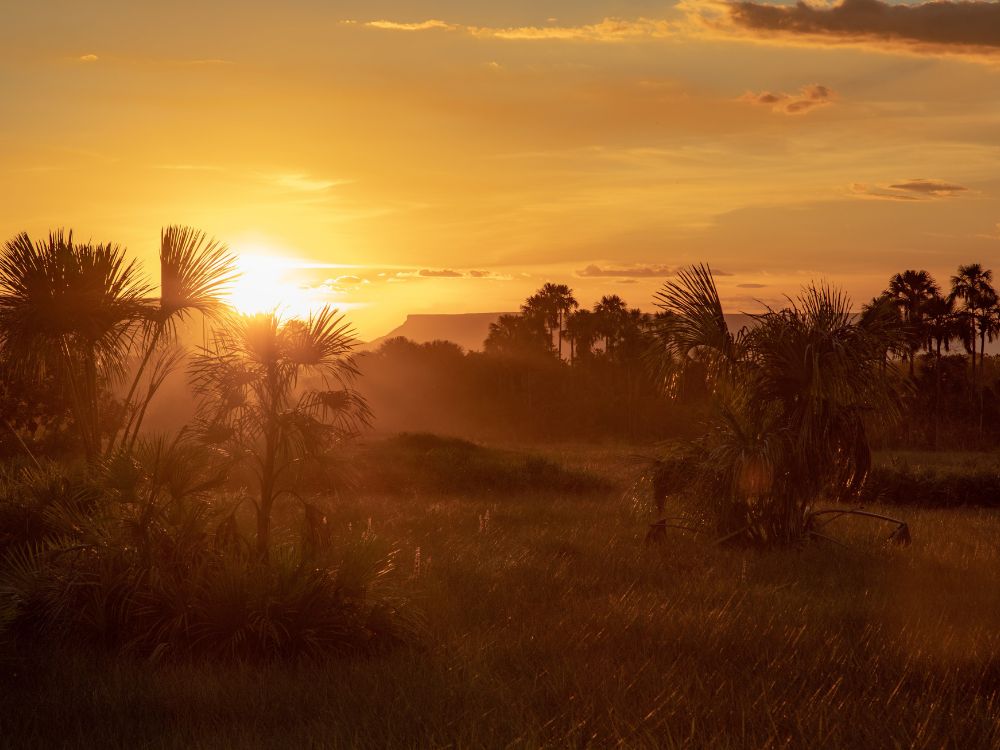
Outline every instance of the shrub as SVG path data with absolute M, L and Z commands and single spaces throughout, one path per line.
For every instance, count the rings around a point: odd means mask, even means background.
M 320 657 L 328 654 L 372 651 L 410 638 L 416 627 L 394 582 L 394 552 L 370 532 L 331 534 L 321 509 L 307 504 L 302 534 L 287 534 L 264 561 L 240 528 L 235 502 L 216 491 L 187 447 L 156 441 L 135 455 L 120 456 L 89 482 L 86 493 L 71 491 L 72 482 L 53 469 L 20 477 L 21 492 L 5 492 L 0 499 L 0 533 L 6 541 L 0 569 L 0 640 L 12 636 L 20 643 L 85 643 L 101 649 L 153 658 L 207 657 L 246 660 Z M 17 532 L 26 517 L 28 533 Z

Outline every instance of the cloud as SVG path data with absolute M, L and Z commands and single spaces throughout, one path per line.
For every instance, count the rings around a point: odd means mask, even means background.
M 781 92 L 749 92 L 743 95 L 739 100 L 754 104 L 771 107 L 774 112 L 789 115 L 797 115 L 804 114 L 814 109 L 831 104 L 835 97 L 834 93 L 829 87 L 818 84 L 804 86 L 797 92 L 793 94 Z
M 769 285 L 764 284 L 752 283 L 742 283 L 740 284 L 736 284 L 737 288 L 748 289 L 763 289 L 768 287 Z
M 378 20 L 366 22 L 363 25 L 373 28 L 385 30 L 402 31 L 422 31 L 443 29 L 451 31 L 461 29 L 461 25 L 451 24 L 440 20 L 433 19 L 425 21 L 411 23 L 403 22 L 396 22 L 388 20 Z
M 620 267 L 600 266 L 596 264 L 590 264 L 586 268 L 577 271 L 577 275 L 581 277 L 610 278 L 661 278 L 673 276 L 676 272 L 674 268 L 664 265 L 647 265 Z
M 902 182 L 880 186 L 863 183 L 856 183 L 851 186 L 851 192 L 861 197 L 881 200 L 914 201 L 957 197 L 969 191 L 967 187 L 960 185 L 932 179 L 911 179 Z
M 800 1 L 793 5 L 783 5 L 746 1 L 728 4 L 729 19 L 735 27 L 763 36 L 797 37 L 820 43 L 836 43 L 851 42 L 890 48 L 909 47 L 918 51 L 933 52 L 1000 52 L 1000 3 L 983 0 L 956 2 L 941 0 L 912 4 L 884 2 L 880 0 L 842 0 L 838 4 L 826 6 L 810 5 Z M 696 9 L 697 5 L 688 5 L 688 9 Z
M 934 180 L 922 179 L 915 179 L 895 184 L 889 186 L 890 189 L 934 197 L 950 197 L 962 193 L 967 192 L 968 188 L 957 184 Z
M 419 276 L 423 277 L 446 278 L 460 278 L 464 275 L 457 271 L 449 269 L 431 270 L 433 269 L 423 269 L 419 271 Z
M 666 20 L 645 18 L 625 19 L 608 17 L 596 23 L 570 26 L 563 25 L 500 27 L 485 27 L 456 24 L 434 19 L 418 22 L 401 22 L 382 20 L 363 22 L 364 26 L 381 30 L 415 32 L 426 31 L 443 31 L 464 33 L 479 38 L 532 41 L 547 40 L 609 43 L 648 39 L 660 39 L 672 37 L 676 32 L 674 24 Z
M 86 54 L 79 57 L 79 60 L 86 63 L 99 61 L 99 57 L 95 54 Z
M 341 180 L 317 179 L 301 173 L 291 173 L 273 176 L 273 181 L 277 186 L 300 192 L 321 192 L 345 183 L 347 181 Z

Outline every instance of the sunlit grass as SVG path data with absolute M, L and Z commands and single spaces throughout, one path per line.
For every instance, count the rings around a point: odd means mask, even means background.
M 910 548 L 886 548 L 879 542 L 885 530 L 852 519 L 830 529 L 851 548 L 817 544 L 796 550 L 761 552 L 710 546 L 679 534 L 661 548 L 643 545 L 646 520 L 613 492 L 580 496 L 527 493 L 506 495 L 366 496 L 337 503 L 329 522 L 341 527 L 371 524 L 378 535 L 401 542 L 400 564 L 413 581 L 428 630 L 425 644 L 377 657 L 319 666 L 283 667 L 159 666 L 53 654 L 38 671 L 7 670 L 0 736 L 19 745 L 203 747 L 264 746 L 317 747 L 842 747 L 987 748 L 1000 743 L 1000 580 L 1000 514 L 984 510 L 891 510 L 909 520 L 915 540 Z M 620 482 L 627 455 L 603 449 L 578 458 Z

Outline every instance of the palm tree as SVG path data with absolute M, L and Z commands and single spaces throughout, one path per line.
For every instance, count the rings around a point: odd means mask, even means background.
M 942 297 L 939 293 L 925 303 L 924 310 L 926 324 L 924 330 L 924 348 L 934 355 L 935 386 L 932 446 L 936 448 L 940 429 L 940 405 L 942 350 L 949 351 L 951 341 L 960 336 L 960 322 L 956 315 L 953 296 Z
M 924 328 L 924 310 L 928 302 L 940 294 L 939 287 L 927 271 L 907 270 L 892 277 L 886 295 L 897 304 L 904 320 L 910 329 L 912 339 L 907 356 L 909 363 L 909 370 L 912 378 L 914 371 L 914 362 L 916 353 L 920 348 L 926 336 Z
M 146 306 L 138 364 L 124 400 L 125 418 L 112 434 L 107 449 L 109 456 L 116 446 L 115 442 L 121 432 L 121 447 L 128 450 L 135 444 L 148 406 L 165 379 L 180 361 L 177 353 L 170 348 L 177 340 L 178 324 L 189 320 L 196 313 L 211 321 L 228 308 L 222 296 L 237 277 L 235 258 L 226 246 L 189 227 L 171 226 L 161 231 L 160 258 L 160 296 Z M 145 392 L 140 395 L 138 390 L 147 370 L 151 370 Z
M 546 283 L 537 293 L 528 298 L 522 308 L 524 314 L 529 315 L 537 313 L 543 317 L 550 332 L 550 336 L 558 335 L 558 352 L 562 360 L 562 344 L 564 336 L 564 321 L 567 315 L 578 307 L 578 302 L 573 296 L 572 290 L 565 284 Z
M 101 421 L 111 421 L 107 455 L 119 447 L 130 449 L 135 443 L 148 405 L 167 376 L 178 366 L 182 355 L 174 346 L 178 324 L 195 311 L 211 316 L 223 308 L 222 293 L 235 276 L 233 257 L 223 245 L 208 240 L 200 233 L 185 227 L 169 227 L 161 233 L 161 295 L 154 299 L 136 261 L 127 259 L 124 247 L 75 243 L 71 232 L 51 232 L 47 242 L 33 243 L 26 233 L 7 242 L 0 257 L 0 350 L 5 366 L 21 377 L 41 378 L 54 374 L 68 393 L 77 429 L 89 463 L 100 457 L 105 429 Z M 126 376 L 131 362 L 138 362 L 120 410 L 102 410 L 101 397 Z
M 628 314 L 628 308 L 626 302 L 618 295 L 604 295 L 594 307 L 594 313 L 598 320 L 598 331 L 604 339 L 605 345 L 605 354 L 611 355 L 616 344 L 623 332 L 624 320 Z
M 551 336 L 541 315 L 533 313 L 501 315 L 496 321 L 490 324 L 488 336 L 484 343 L 484 351 L 490 354 L 497 354 L 517 356 L 551 356 L 552 350 Z
M 357 435 L 371 420 L 367 402 L 351 387 L 358 373 L 351 354 L 357 342 L 350 327 L 336 311 L 326 307 L 306 320 L 281 320 L 274 313 L 251 316 L 231 316 L 214 330 L 210 344 L 195 355 L 191 368 L 192 382 L 203 403 L 197 431 L 205 442 L 220 447 L 235 464 L 247 465 L 257 484 L 256 515 L 256 548 L 261 559 L 268 557 L 272 512 L 277 497 L 290 490 L 293 470 L 305 459 L 318 458 L 325 452 Z
M 760 543 L 791 543 L 814 531 L 814 504 L 823 497 L 848 497 L 862 488 L 871 464 L 867 425 L 870 419 L 886 420 L 898 415 L 902 388 L 884 366 L 884 353 L 906 341 L 906 333 L 888 304 L 874 305 L 856 317 L 847 298 L 826 286 L 810 286 L 789 307 L 754 316 L 756 324 L 734 335 L 729 329 L 710 269 L 700 266 L 683 270 L 656 295 L 656 304 L 664 313 L 655 332 L 657 357 L 661 372 L 679 374 L 694 362 L 706 366 L 718 414 L 711 428 L 689 451 L 693 477 L 710 503 L 720 531 L 729 538 L 740 537 Z
M 571 361 L 574 362 L 578 359 L 586 359 L 592 356 L 593 345 L 598 336 L 597 323 L 597 316 L 589 310 L 579 309 L 569 315 L 566 322 L 566 336 L 570 342 L 571 348 Z
M 992 270 L 984 269 L 979 262 L 960 266 L 956 275 L 951 278 L 952 289 L 951 296 L 956 299 L 961 299 L 964 303 L 972 330 L 970 339 L 972 360 L 973 378 L 976 378 L 976 340 L 977 332 L 981 343 L 980 350 L 980 370 L 982 365 L 982 345 L 985 339 L 985 333 L 983 329 L 984 311 L 995 303 L 997 296 L 992 284 L 993 278 Z
M 74 420 L 89 463 L 99 456 L 101 443 L 100 397 L 103 387 L 124 374 L 130 343 L 143 314 L 149 288 L 141 277 L 137 262 L 127 259 L 124 248 L 112 244 L 74 243 L 72 231 L 56 230 L 45 241 L 33 242 L 25 232 L 6 242 L 0 260 L 0 345 L 4 365 L 20 377 L 37 378 L 56 375 L 68 394 Z

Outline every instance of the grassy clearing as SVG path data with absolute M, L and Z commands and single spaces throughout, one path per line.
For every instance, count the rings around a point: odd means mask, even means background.
M 4 668 L 0 743 L 7 746 L 294 747 L 703 747 L 986 748 L 1000 745 L 1000 581 L 1000 513 L 983 510 L 905 510 L 914 534 L 913 547 L 886 549 L 875 542 L 883 530 L 849 519 L 834 532 L 853 548 L 815 545 L 801 550 L 765 553 L 709 547 L 679 535 L 663 548 L 644 546 L 645 519 L 611 490 L 603 493 L 457 493 L 373 494 L 337 505 L 332 525 L 370 524 L 382 538 L 400 541 L 399 564 L 413 580 L 424 617 L 424 645 L 370 658 L 301 666 L 240 667 L 146 664 L 62 652 L 12 661 Z M 627 456 L 602 448 L 576 461 L 615 476 L 630 462 Z

